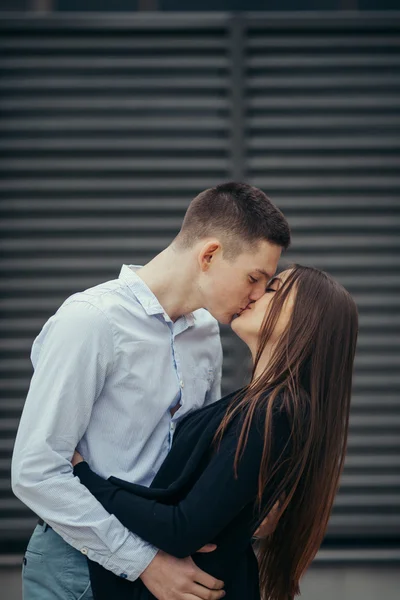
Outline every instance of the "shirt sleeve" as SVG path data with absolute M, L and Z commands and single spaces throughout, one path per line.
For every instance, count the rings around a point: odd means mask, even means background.
M 93 406 L 103 389 L 107 377 L 114 367 L 114 344 L 111 326 L 106 316 L 89 302 L 73 301 L 61 307 L 45 325 L 34 344 L 31 354 L 34 370 L 16 438 L 12 461 L 12 488 L 15 495 L 44 520 L 68 543 L 115 574 L 134 581 L 142 573 L 157 553 L 156 549 L 127 530 L 114 515 L 110 515 L 97 499 L 74 477 L 71 461 L 74 451 L 89 423 Z
M 166 552 L 180 558 L 193 554 L 206 544 L 210 542 L 250 503 L 255 503 L 258 487 L 258 478 L 263 448 L 263 437 L 254 419 L 245 450 L 238 466 L 237 478 L 235 478 L 233 465 L 238 439 L 238 428 L 232 424 L 224 436 L 218 452 L 214 454 L 207 466 L 184 500 L 175 505 L 166 505 L 149 498 L 144 498 L 121 488 L 91 471 L 87 463 L 83 462 L 77 465 L 74 470 L 82 482 L 110 512 L 114 514 L 131 530 Z

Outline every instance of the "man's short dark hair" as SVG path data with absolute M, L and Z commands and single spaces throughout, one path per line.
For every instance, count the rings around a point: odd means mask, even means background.
M 235 182 L 228 182 L 203 191 L 193 199 L 187 210 L 180 232 L 175 241 L 178 246 L 185 249 L 192 247 L 194 243 L 203 238 L 214 235 L 223 238 L 224 256 L 229 259 L 233 259 L 247 246 L 254 247 L 259 241 L 264 240 L 286 249 L 290 246 L 290 228 L 283 214 L 271 201 L 262 190 L 248 184 Z

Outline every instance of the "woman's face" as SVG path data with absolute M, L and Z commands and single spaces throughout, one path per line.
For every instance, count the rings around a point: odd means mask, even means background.
M 232 329 L 250 348 L 253 352 L 258 343 L 259 336 L 264 319 L 271 309 L 271 303 L 277 290 L 281 287 L 283 283 L 290 274 L 290 270 L 286 270 L 277 276 L 271 279 L 264 295 L 258 300 L 247 307 L 237 318 L 233 320 L 231 325 Z M 269 342 L 270 344 L 274 344 L 280 337 L 285 330 L 291 317 L 295 298 L 295 290 L 293 285 L 283 305 Z

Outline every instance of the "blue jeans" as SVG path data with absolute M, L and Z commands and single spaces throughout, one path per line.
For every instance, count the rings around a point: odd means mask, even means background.
M 88 562 L 85 556 L 66 542 L 52 529 L 47 526 L 38 524 L 31 537 L 23 559 L 22 574 L 23 600 L 92 600 L 93 596 L 91 591 Z

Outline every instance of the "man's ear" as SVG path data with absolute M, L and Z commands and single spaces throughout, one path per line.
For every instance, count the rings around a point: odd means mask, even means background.
M 215 259 L 215 258 L 222 249 L 221 244 L 218 240 L 209 240 L 203 244 L 198 255 L 200 268 L 204 272 L 208 270 L 211 264 Z

